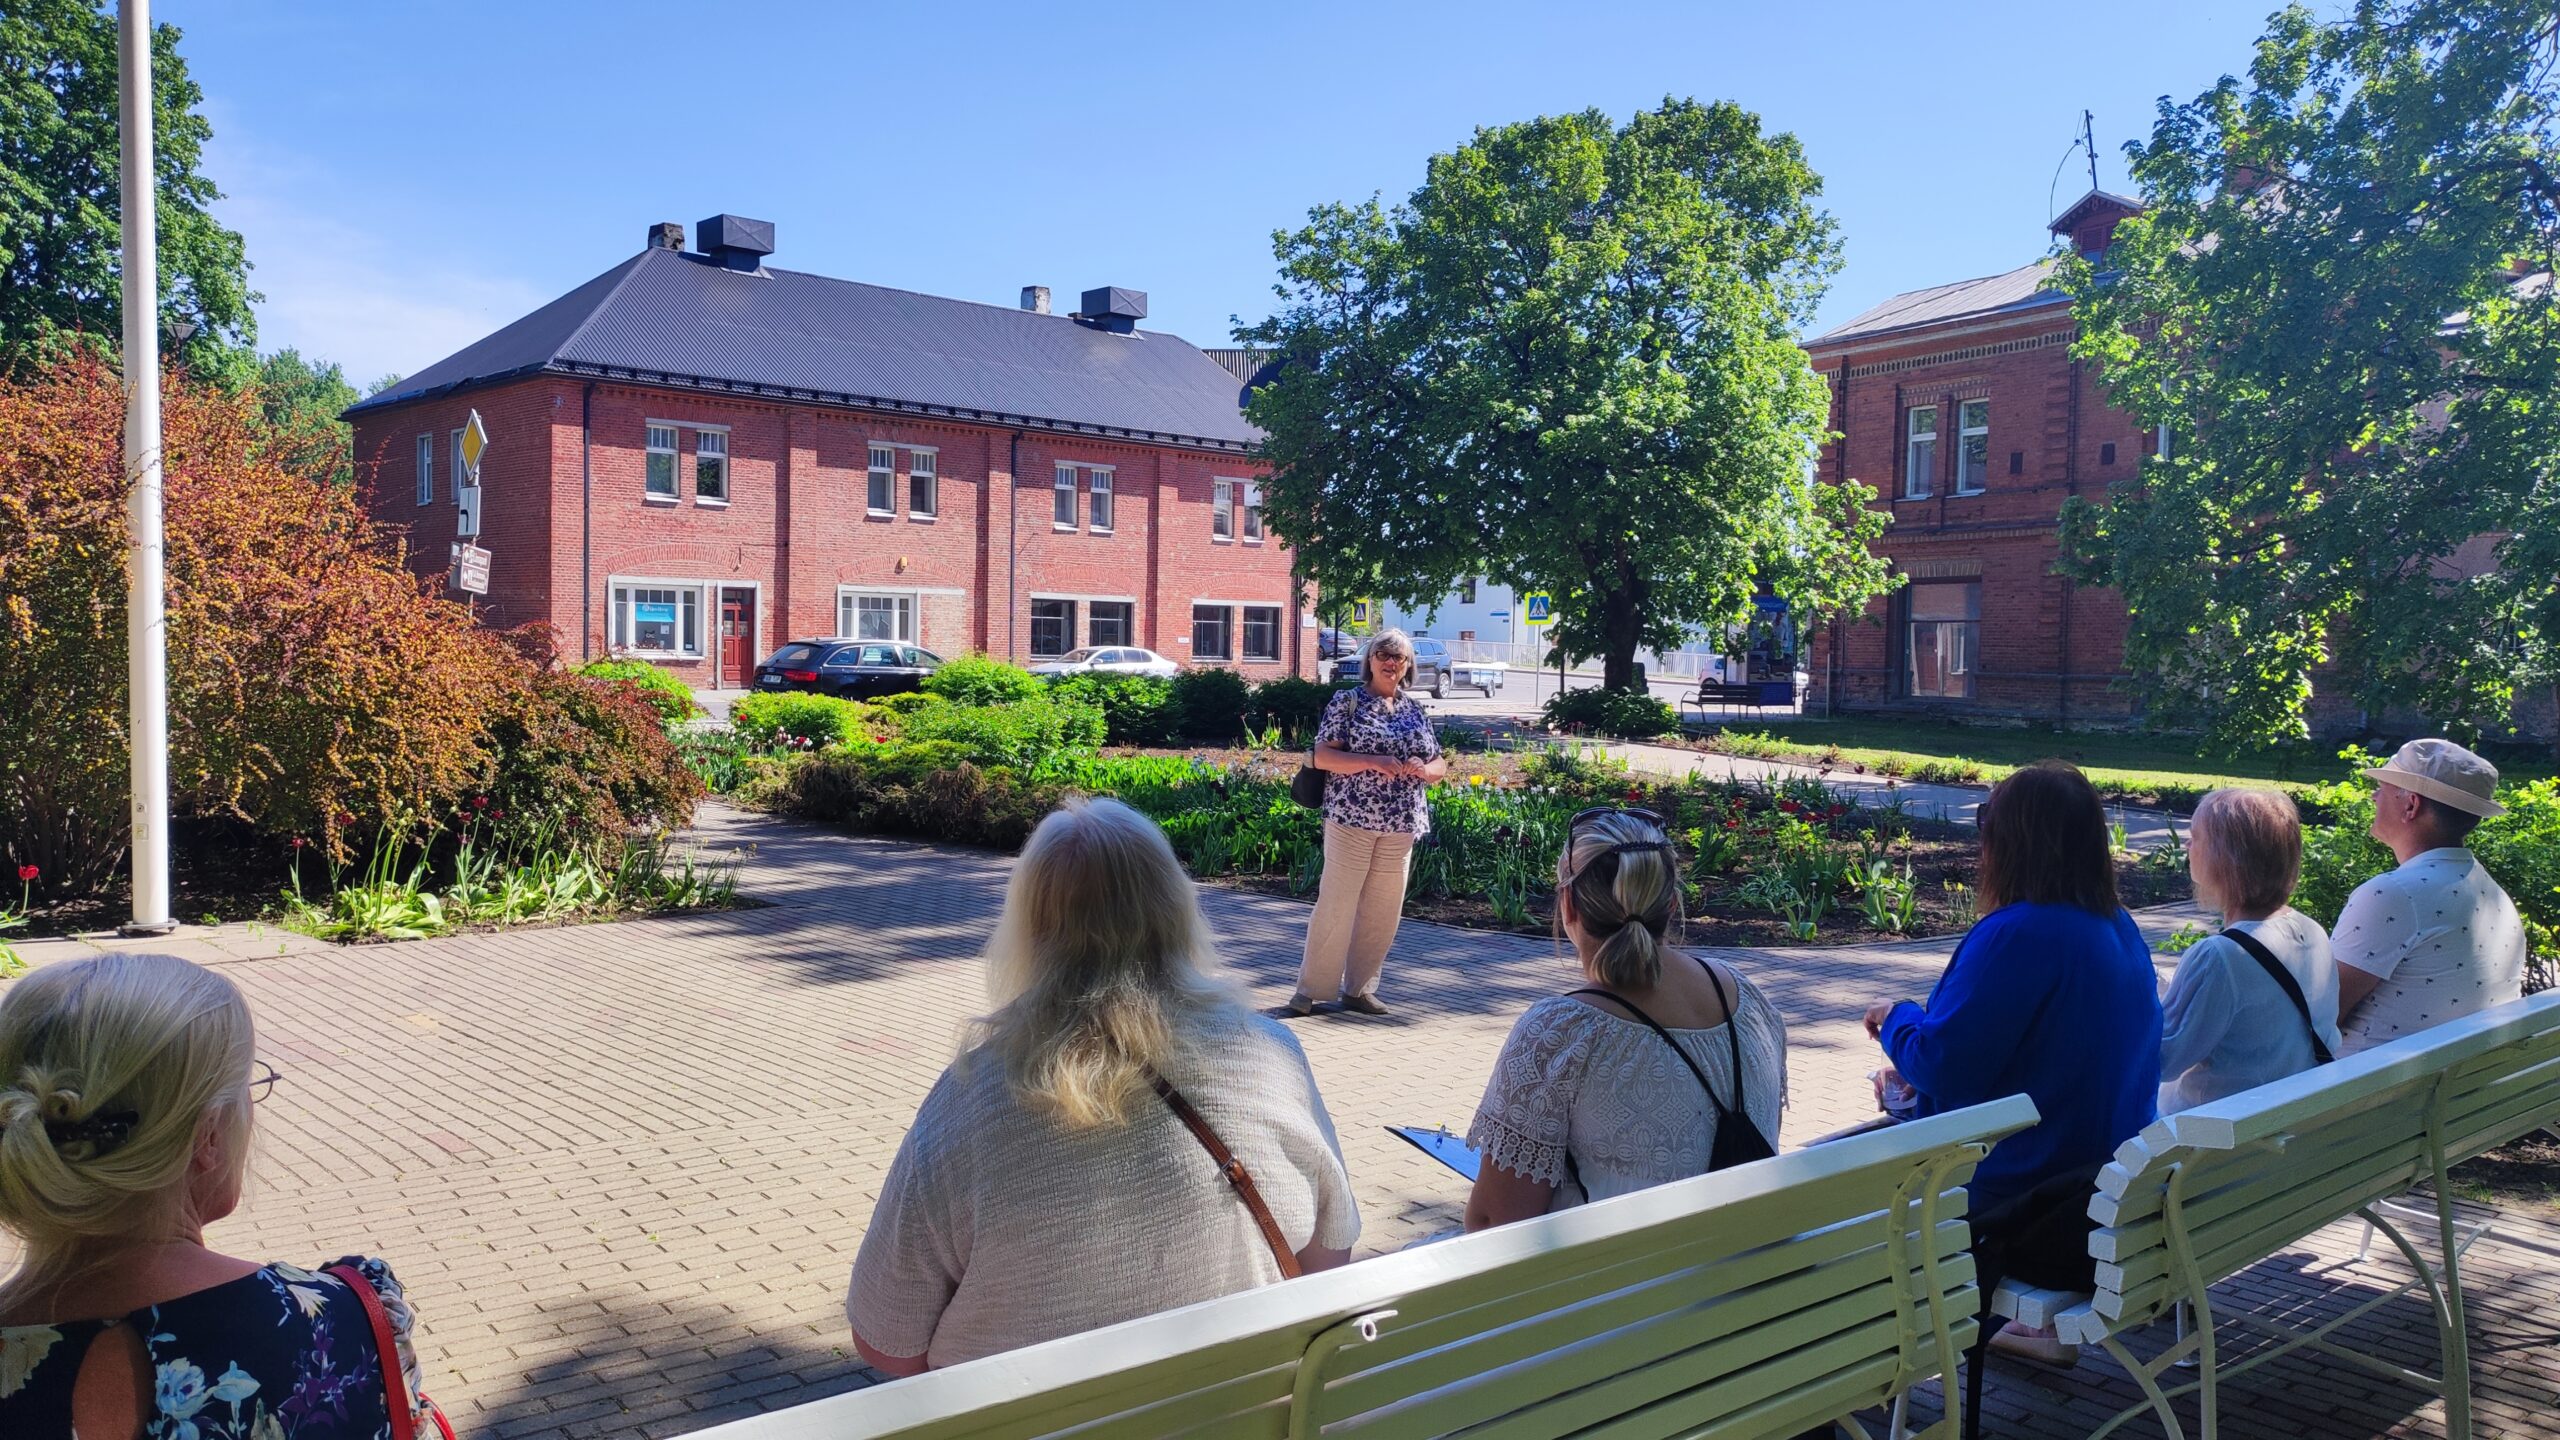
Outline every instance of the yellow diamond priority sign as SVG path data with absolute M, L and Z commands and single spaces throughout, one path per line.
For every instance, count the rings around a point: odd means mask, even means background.
M 477 485 L 481 459 L 488 442 L 488 435 L 477 412 L 474 408 L 470 413 L 461 437 L 461 459 L 469 483 Z

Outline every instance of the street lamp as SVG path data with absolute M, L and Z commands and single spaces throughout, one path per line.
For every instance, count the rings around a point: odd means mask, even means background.
M 163 512 L 152 83 L 152 33 L 147 0 L 120 0 L 118 7 L 121 152 L 121 225 L 124 374 L 129 388 L 123 456 L 130 485 L 127 517 L 129 737 L 132 879 L 131 915 L 123 930 L 128 935 L 163 935 L 174 929 L 170 866 Z

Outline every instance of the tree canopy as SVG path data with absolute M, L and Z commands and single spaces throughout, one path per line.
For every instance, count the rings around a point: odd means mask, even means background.
M 0 12 L 0 372 L 17 368 L 82 333 L 111 348 L 121 334 L 121 223 L 117 29 L 114 14 L 92 0 L 11 0 Z M 177 52 L 178 30 L 162 24 L 153 33 L 160 306 L 165 322 L 184 321 L 198 327 L 181 351 L 199 372 L 218 368 L 227 351 L 243 351 L 255 338 L 243 237 L 215 222 L 208 208 L 221 195 L 197 167 L 211 128 L 199 110 L 202 96 Z
M 1602 655 L 1607 685 L 1629 686 L 1638 647 L 1674 648 L 1689 629 L 1739 619 L 1758 585 L 1773 585 L 1809 617 L 1860 604 L 1890 583 L 1867 544 L 1886 524 L 1866 486 L 1819 483 L 1810 461 L 1825 432 L 1827 393 L 1794 339 L 1839 263 L 1833 221 L 1814 204 L 1821 185 L 1792 136 L 1764 134 L 1756 116 L 1731 104 L 1672 100 L 1619 126 L 1596 110 L 1479 130 L 1466 145 L 1430 159 L 1423 184 L 1404 202 L 1322 205 L 1301 229 L 1275 234 L 1280 311 L 1238 335 L 1284 361 L 1249 403 L 1272 465 L 1266 517 L 1320 588 L 1422 606 L 1474 573 L 1557 597 L 1556 642 L 1574 656 Z
M 2065 514 L 2066 563 L 2081 578 L 2120 587 L 2132 616 L 2126 664 L 2158 717 L 2236 747 L 2303 735 L 2315 676 L 2384 723 L 2387 707 L 2410 704 L 2459 733 L 2504 722 L 2522 688 L 2549 685 L 2560 670 L 2560 336 L 2551 281 L 2560 215 L 2553 143 L 2554 11 L 2527 0 L 2369 0 L 2332 24 L 2297 6 L 2273 17 L 2249 70 L 2182 104 L 2164 100 L 2150 140 L 2127 149 L 2148 212 L 2124 222 L 2100 264 L 2066 260 L 2059 281 L 2073 295 L 2082 340 L 2117 405 L 2168 431 L 2171 444 L 2096 506 L 2076 504 Z

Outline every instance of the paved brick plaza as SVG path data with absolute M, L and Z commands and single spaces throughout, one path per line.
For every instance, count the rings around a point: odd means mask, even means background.
M 420 1310 L 428 1386 L 469 1436 L 669 1434 L 866 1383 L 840 1318 L 841 1291 L 879 1181 L 910 1115 L 983 997 L 974 954 L 1001 897 L 1002 858 L 835 834 L 712 809 L 699 829 L 704 847 L 743 854 L 742 889 L 772 904 L 733 913 L 349 949 L 233 926 L 171 947 L 224 965 L 258 1007 L 264 1052 L 287 1076 L 261 1118 L 261 1162 L 245 1209 L 210 1238 L 236 1252 L 308 1262 L 362 1250 L 390 1257 Z M 1409 924 L 1387 973 L 1392 1020 L 1325 1017 L 1297 1024 L 1341 1130 L 1373 1253 L 1456 1225 L 1462 1183 L 1380 1129 L 1386 1123 L 1465 1123 L 1511 1018 L 1533 998 L 1566 987 L 1564 963 L 1537 941 Z M 1946 951 L 1944 944 L 1740 957 L 1788 1016 L 1792 1049 L 1788 1144 L 1862 1118 L 1874 1053 L 1856 1023 L 1868 999 L 1925 992 Z M 2546 1213 L 2505 1215 L 2469 1263 L 2480 1435 L 2560 1437 L 2560 1222 Z M 2315 1356 L 2290 1356 L 2226 1386 L 2227 1435 L 2441 1435 L 2441 1411 L 2416 1394 Z M 2094 1350 L 2079 1372 L 2056 1378 L 1994 1366 L 1989 1402 L 1993 1435 L 2077 1436 L 2134 1391 Z M 1306 909 L 1286 899 L 1212 890 L 1208 909 L 1235 966 L 1264 1004 L 1286 996 Z M 2341 1226 L 2221 1287 L 2220 1301 L 2298 1317 L 2335 1308 L 2355 1230 Z M 2421 1303 L 2404 1299 L 2344 1333 L 2378 1355 L 2432 1370 L 2436 1343 Z M 40 964 L 78 951 L 51 941 L 29 951 Z

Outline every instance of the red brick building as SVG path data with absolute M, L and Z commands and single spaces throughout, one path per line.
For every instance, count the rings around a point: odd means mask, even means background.
M 2003 274 L 1899 295 L 1805 344 L 1811 361 L 1829 383 L 1836 440 L 1819 457 L 1824 477 L 1868 482 L 1894 520 L 1877 547 L 1910 582 L 1854 620 L 1834 624 L 1812 637 L 1812 708 L 1883 709 L 2067 724 L 2121 723 L 2130 718 L 2130 699 L 2111 683 L 2121 675 L 2126 612 L 2115 591 L 2078 586 L 2056 574 L 2058 513 L 2068 496 L 2103 496 L 2109 483 L 2130 476 L 2155 442 L 2133 419 L 2105 405 L 2091 369 L 2068 354 L 2075 330 L 2066 298 L 2040 288 L 2053 263 L 2047 258 Z M 2103 252 L 2117 222 L 2140 208 L 2133 200 L 2094 190 L 2052 223 L 2053 232 L 2082 254 Z
M 459 432 L 476 408 L 490 437 L 481 468 L 479 541 L 493 556 L 483 613 L 496 625 L 548 622 L 569 659 L 635 654 L 705 687 L 740 685 L 755 662 L 786 639 L 843 634 L 1030 661 L 1085 644 L 1144 646 L 1183 663 L 1231 667 L 1257 678 L 1314 671 L 1313 620 L 1284 548 L 1261 527 L 1256 432 L 1241 415 L 1242 387 L 1226 367 L 1178 337 L 1137 329 L 1147 297 L 1118 287 L 1086 291 L 1080 315 L 1049 314 L 1045 288 L 1026 288 L 1020 310 L 940 298 L 774 268 L 772 225 L 723 215 L 702 222 L 689 253 L 678 225 L 651 226 L 647 248 L 554 302 L 349 410 L 371 512 L 407 530 L 416 567 L 444 571 L 461 519 Z

